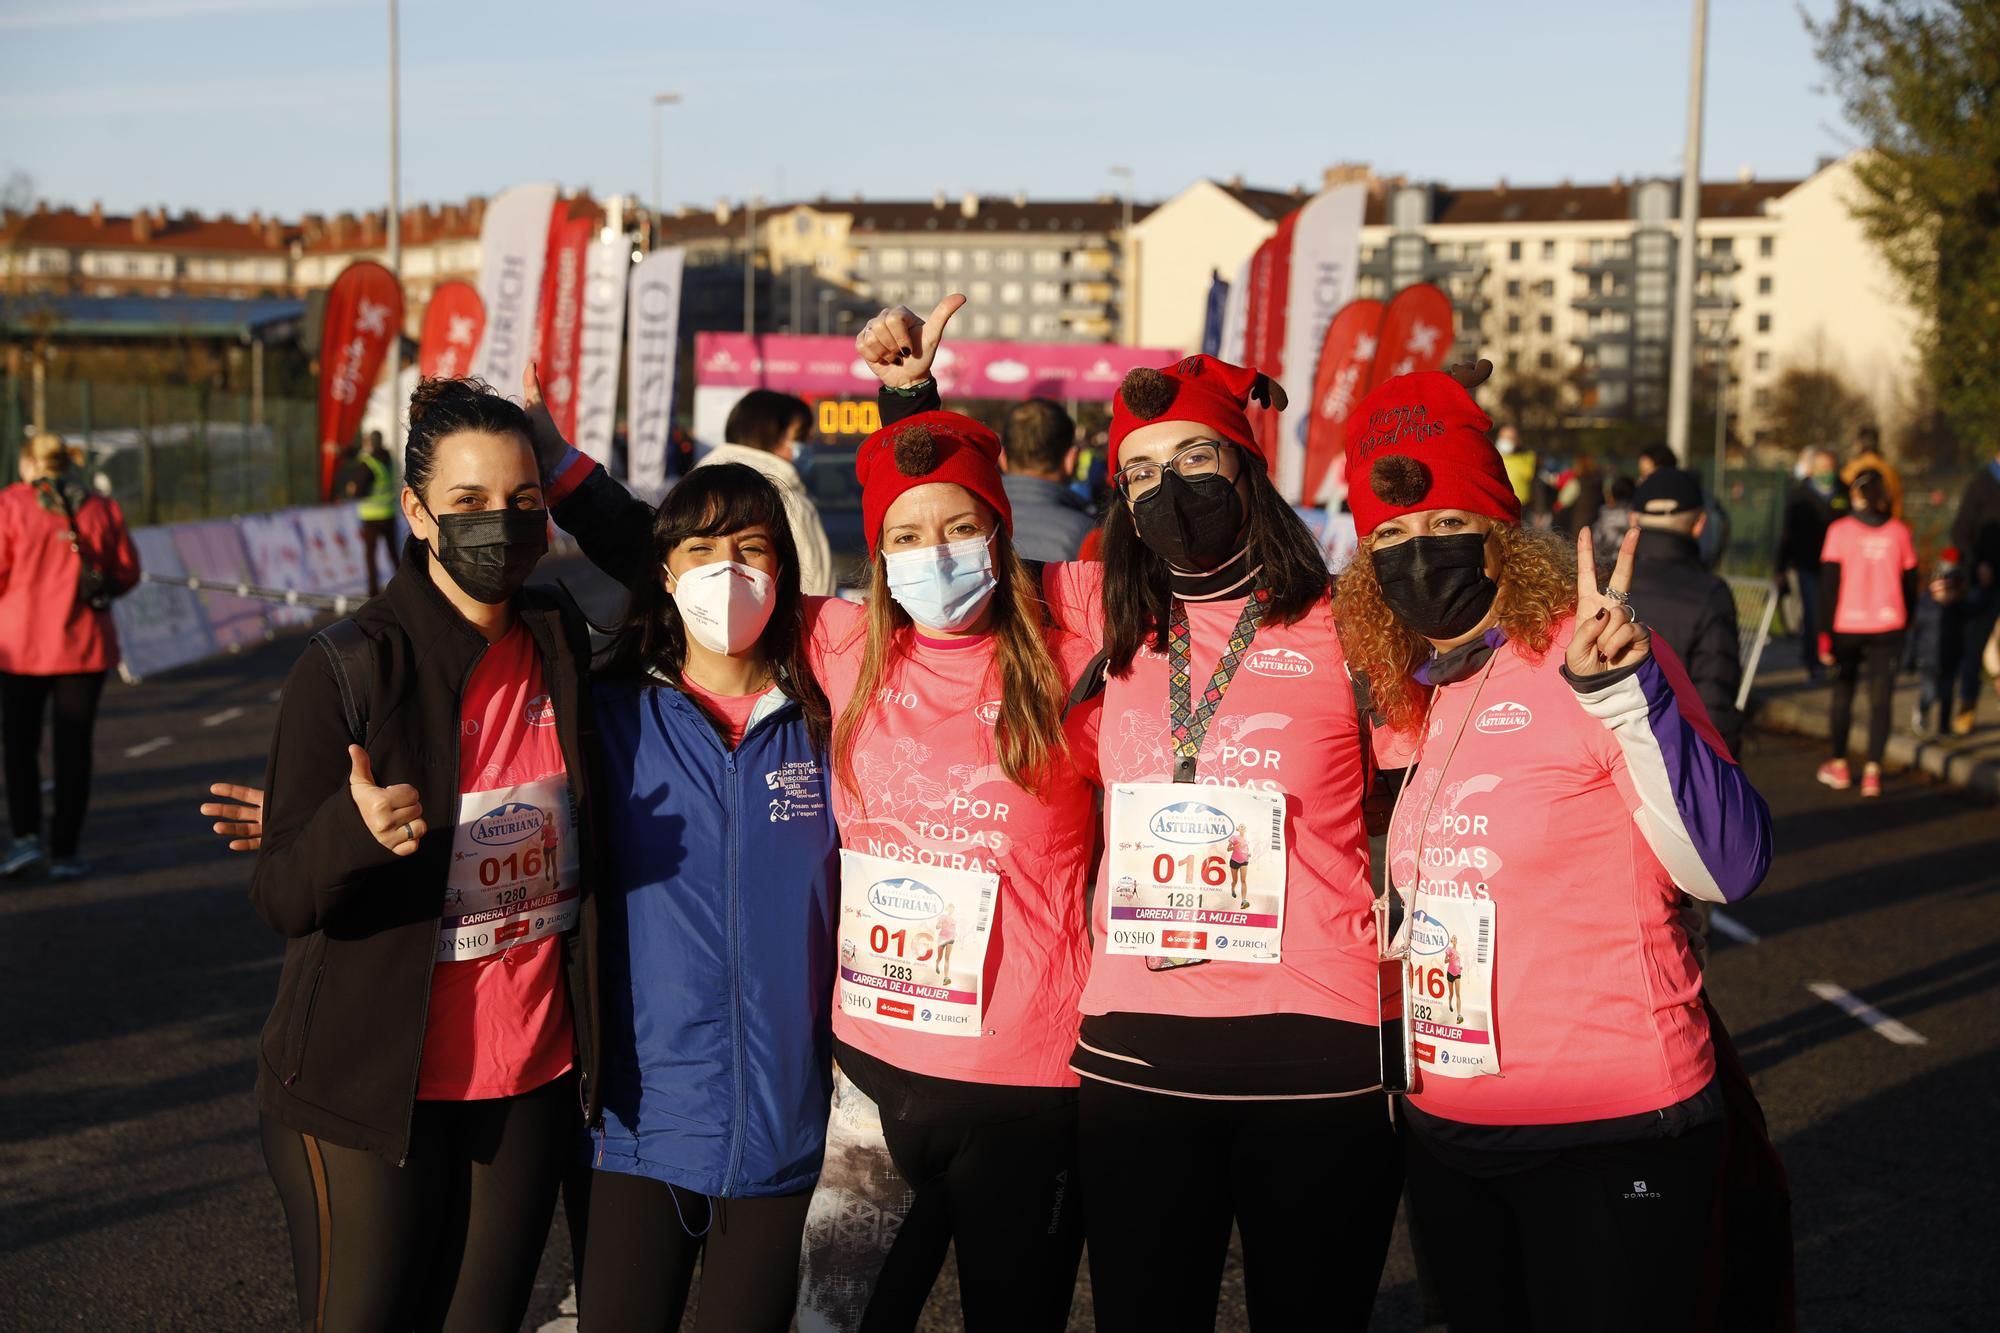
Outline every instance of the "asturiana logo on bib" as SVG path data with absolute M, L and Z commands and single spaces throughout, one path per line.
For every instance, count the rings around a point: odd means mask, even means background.
M 1488 734 L 1497 734 L 1521 730 L 1528 726 L 1532 720 L 1532 711 L 1525 705 L 1508 700 L 1490 706 L 1479 715 L 1474 724 L 1478 731 Z
M 555 722 L 555 712 L 551 696 L 545 693 L 533 697 L 524 705 L 523 718 L 527 724 L 535 726 L 552 726 Z
M 1410 951 L 1415 954 L 1441 954 L 1449 944 L 1450 932 L 1437 918 L 1420 909 L 1413 916 L 1410 927 Z
M 1304 677 L 1313 673 L 1314 665 L 1310 658 L 1294 650 L 1280 647 L 1273 647 L 1254 652 L 1245 659 L 1245 665 L 1252 671 L 1261 675 L 1273 677 Z
M 1232 837 L 1237 822 L 1217 808 L 1196 801 L 1185 801 L 1162 808 L 1150 819 L 1149 828 L 1153 835 L 1167 841 L 1185 844 L 1207 844 Z
M 507 845 L 539 835 L 543 825 L 543 812 L 535 806 L 519 802 L 506 802 L 483 815 L 473 824 L 470 835 L 473 842 L 483 845 Z
M 873 910 L 892 918 L 915 921 L 932 919 L 940 915 L 945 906 L 938 892 L 918 881 L 907 877 L 875 882 L 867 891 L 867 900 Z
M 978 705 L 974 711 L 977 720 L 986 725 L 997 725 L 1000 719 L 1002 710 L 1002 701 L 995 700 L 984 702 Z

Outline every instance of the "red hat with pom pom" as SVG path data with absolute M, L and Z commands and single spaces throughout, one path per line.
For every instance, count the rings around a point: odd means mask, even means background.
M 1127 373 L 1115 398 L 1109 436 L 1108 468 L 1116 474 L 1122 440 L 1136 429 L 1162 421 L 1183 421 L 1206 426 L 1222 439 L 1244 447 L 1268 467 L 1269 461 L 1255 438 L 1247 416 L 1247 405 L 1253 397 L 1263 406 L 1284 409 L 1287 399 L 1283 389 L 1263 373 L 1203 354 L 1188 357 L 1165 369 L 1139 368 Z
M 934 483 L 958 484 L 993 506 L 1011 536 L 1013 526 L 1011 507 L 1002 483 L 999 465 L 1001 442 L 993 430 L 970 418 L 954 412 L 940 410 L 919 413 L 874 432 L 861 445 L 856 458 L 856 475 L 862 486 L 864 534 L 872 558 L 876 550 L 886 512 L 897 497 L 918 486 Z
M 1458 509 L 1509 522 L 1519 521 L 1520 505 L 1498 450 L 1489 439 L 1492 422 L 1451 374 L 1433 371 L 1396 376 L 1369 393 L 1350 416 L 1346 429 L 1346 471 L 1349 503 L 1359 534 L 1366 538 L 1378 525 L 1411 512 L 1445 508 Z

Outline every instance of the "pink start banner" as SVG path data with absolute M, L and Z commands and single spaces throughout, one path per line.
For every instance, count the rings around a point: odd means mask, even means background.
M 1129 369 L 1170 365 L 1183 355 L 1175 349 L 1096 344 L 1057 344 L 947 339 L 932 368 L 947 406 L 955 399 L 1015 399 L 1038 397 L 1076 401 L 1110 400 Z M 801 395 L 871 396 L 879 382 L 855 355 L 852 338 L 837 336 L 763 335 L 705 332 L 696 336 L 696 383 L 702 387 L 778 390 Z

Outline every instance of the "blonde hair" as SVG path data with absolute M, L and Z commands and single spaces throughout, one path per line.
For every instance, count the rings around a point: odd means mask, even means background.
M 60 436 L 50 432 L 40 432 L 33 435 L 21 448 L 20 455 L 22 460 L 47 473 L 58 474 L 83 461 L 81 452 L 68 446 Z
M 1421 723 L 1424 703 L 1412 673 L 1433 655 L 1431 643 L 1402 624 L 1384 602 L 1368 550 L 1364 547 L 1339 577 L 1334 602 L 1336 624 L 1349 667 L 1366 675 L 1375 708 L 1393 730 L 1414 731 Z M 1500 568 L 1495 606 L 1497 624 L 1510 640 L 1538 659 L 1551 646 L 1555 625 L 1576 608 L 1575 551 L 1561 537 L 1501 522 L 1489 534 L 1498 547 Z

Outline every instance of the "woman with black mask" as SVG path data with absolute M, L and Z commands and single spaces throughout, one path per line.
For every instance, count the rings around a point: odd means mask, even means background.
M 1076 1052 L 1086 1228 L 1096 1318 L 1105 1328 L 1212 1329 L 1232 1224 L 1241 1232 L 1248 1312 L 1257 1327 L 1365 1328 L 1394 1218 L 1402 1165 L 1380 1079 L 1376 942 L 1363 811 L 1368 747 L 1331 611 L 1329 574 L 1315 539 L 1276 488 L 1248 417 L 1250 401 L 1282 407 L 1283 391 L 1257 371 L 1201 356 L 1127 376 L 1113 405 L 1109 466 L 1118 494 L 1104 521 L 1103 561 L 1047 566 L 1044 591 L 1056 620 L 1101 644 L 1103 707 L 1097 754 L 1105 787 L 1106 854 L 1094 906 L 1094 949 Z M 937 405 L 928 374 L 941 323 L 961 302 L 950 297 L 926 326 L 907 310 L 883 311 L 856 343 L 885 384 L 885 415 Z M 1235 825 L 1245 826 L 1250 861 L 1239 889 L 1230 870 Z
M 402 508 L 413 534 L 386 592 L 307 649 L 287 680 L 270 755 L 263 839 L 250 890 L 257 911 L 288 941 L 277 1002 L 262 1034 L 257 1087 L 264 1153 L 288 1219 L 302 1326 L 326 1330 L 514 1328 L 522 1319 L 582 1110 L 594 1108 L 594 907 L 586 753 L 592 743 L 581 681 L 589 647 L 583 619 L 569 599 L 522 586 L 547 545 L 547 513 L 525 413 L 475 380 L 425 380 L 412 398 Z

